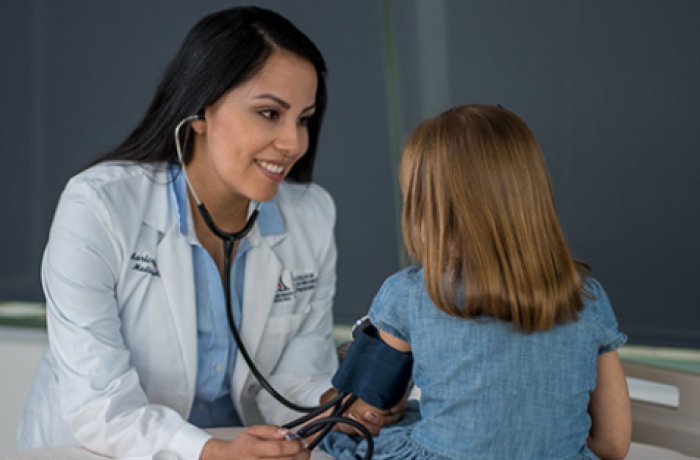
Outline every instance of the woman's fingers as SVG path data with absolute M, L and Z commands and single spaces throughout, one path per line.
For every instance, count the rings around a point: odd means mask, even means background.
M 259 425 L 248 428 L 232 442 L 237 445 L 235 451 L 239 456 L 245 451 L 244 458 L 257 459 L 305 460 L 309 458 L 309 453 L 302 441 L 287 439 L 290 431 L 276 426 L 268 425 Z
M 395 406 L 388 411 L 383 413 L 383 419 L 384 425 L 393 424 L 400 420 L 406 408 L 408 400 L 408 392 Z
M 290 459 L 294 459 L 307 450 L 303 447 L 301 442 L 296 440 L 292 441 L 288 440 L 261 440 L 255 444 L 252 450 L 252 452 L 255 456 L 261 458 Z
M 401 417 L 406 407 L 408 397 L 404 397 L 399 403 L 389 410 L 382 410 L 370 405 L 363 401 L 358 399 L 351 407 L 347 413 L 348 416 L 363 424 L 373 435 L 377 435 L 382 427 L 397 422 Z M 349 429 L 341 429 L 341 431 L 348 433 L 352 431 Z
M 289 432 L 289 430 L 281 428 L 277 426 L 273 425 L 254 425 L 256 426 L 251 426 L 245 429 L 243 433 L 250 434 L 262 439 L 276 439 L 281 440 L 285 438 Z

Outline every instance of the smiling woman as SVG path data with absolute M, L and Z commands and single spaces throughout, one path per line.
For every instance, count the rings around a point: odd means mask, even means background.
M 79 445 L 99 454 L 118 457 L 147 456 L 169 451 L 181 458 L 230 458 L 233 453 L 251 458 L 309 458 L 308 449 L 277 426 L 299 417 L 259 388 L 230 333 L 227 318 L 237 323 L 248 351 L 271 384 L 297 405 L 316 406 L 328 388 L 337 362 L 332 333 L 332 302 L 336 283 L 335 208 L 329 193 L 311 181 L 318 137 L 326 101 L 325 62 L 315 45 L 288 20 L 269 10 L 251 7 L 228 9 L 205 17 L 192 28 L 164 75 L 145 116 L 123 143 L 69 181 L 58 203 L 42 266 L 50 345 L 34 383 L 19 431 L 19 448 Z M 252 425 L 232 440 L 214 439 L 203 427 Z M 207 217 L 225 232 L 237 232 L 234 256 L 228 257 Z M 302 278 L 315 280 L 302 286 L 294 281 Z M 197 212 L 206 202 L 208 214 Z
M 204 109 L 203 116 L 190 122 L 194 136 L 192 157 L 187 166 L 188 181 L 214 216 L 219 228 L 227 232 L 234 232 L 245 227 L 250 201 L 267 202 L 274 198 L 282 181 L 307 151 L 309 143 L 308 120 L 313 114 L 318 79 L 313 65 L 307 60 L 285 51 L 274 51 L 254 77 L 225 93 L 219 100 Z M 213 258 L 220 274 L 224 276 L 226 255 L 222 252 L 219 238 L 208 227 L 200 213 L 193 213 L 194 223 L 200 242 Z

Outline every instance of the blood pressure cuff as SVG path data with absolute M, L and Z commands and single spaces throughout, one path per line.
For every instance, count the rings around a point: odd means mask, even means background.
M 390 409 L 400 401 L 406 392 L 411 379 L 413 360 L 412 354 L 398 351 L 383 342 L 374 326 L 369 323 L 360 329 L 339 368 L 332 380 L 333 386 L 341 392 L 353 393 L 369 404 L 384 410 Z

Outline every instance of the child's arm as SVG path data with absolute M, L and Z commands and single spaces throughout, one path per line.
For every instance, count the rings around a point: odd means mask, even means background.
M 363 424 L 370 432 L 374 436 L 378 435 L 382 427 L 395 423 L 400 419 L 405 409 L 407 401 L 407 394 L 397 405 L 389 410 L 382 410 L 372 406 L 360 399 L 357 400 L 344 415 L 356 420 Z M 410 345 L 407 343 L 384 332 L 379 330 L 380 337 L 386 344 L 395 349 L 402 352 L 410 352 Z M 343 424 L 339 424 L 333 429 L 350 434 L 358 434 L 356 429 Z M 321 405 L 337 395 L 337 390 L 331 389 L 326 392 L 320 399 Z
M 604 460 L 624 459 L 628 451 L 631 439 L 631 417 L 629 396 L 624 373 L 616 350 L 601 354 L 598 358 L 596 388 L 591 395 L 589 408 L 592 424 L 587 442 L 588 446 L 593 452 Z
M 388 345 L 397 350 L 401 352 L 411 352 L 411 347 L 409 343 L 395 337 L 379 329 L 379 334 L 381 339 Z

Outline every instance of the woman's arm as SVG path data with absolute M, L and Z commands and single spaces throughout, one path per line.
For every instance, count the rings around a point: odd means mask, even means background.
M 183 457 L 196 458 L 209 435 L 188 423 L 173 409 L 160 405 L 152 405 L 144 392 L 141 379 L 132 363 L 132 350 L 125 342 L 115 291 L 124 257 L 110 222 L 111 213 L 98 193 L 85 181 L 74 181 L 65 191 L 58 205 L 42 266 L 43 285 L 47 300 L 47 318 L 50 348 L 55 362 L 54 370 L 58 383 L 59 399 L 50 403 L 68 425 L 72 435 L 84 446 L 97 453 L 112 456 L 152 455 L 159 451 L 172 451 Z M 36 423 L 50 423 L 42 420 Z
M 593 452 L 604 460 L 624 459 L 628 451 L 631 439 L 631 416 L 629 396 L 624 373 L 617 352 L 612 351 L 601 354 L 598 358 L 596 390 L 591 394 L 589 408 L 592 424 L 587 443 L 589 447 Z

